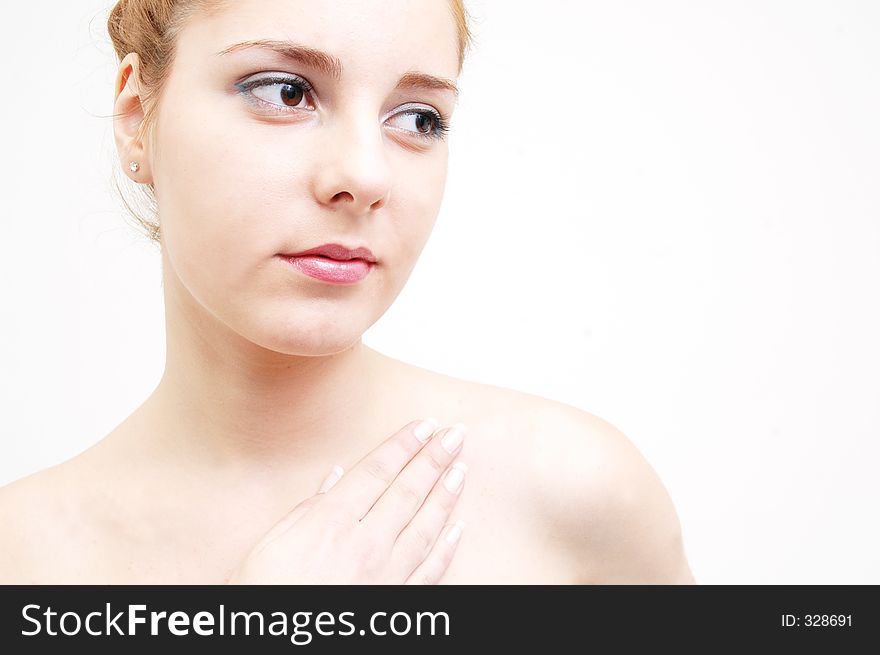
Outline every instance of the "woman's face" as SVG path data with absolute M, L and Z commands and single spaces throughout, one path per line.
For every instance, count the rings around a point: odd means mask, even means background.
M 147 147 L 161 222 L 166 288 L 172 282 L 185 292 L 185 302 L 255 343 L 280 353 L 309 355 L 332 354 L 351 346 L 388 308 L 404 286 L 432 230 L 440 206 L 446 178 L 448 146 L 434 112 L 448 122 L 456 101 L 455 93 L 436 84 L 398 85 L 404 74 L 416 72 L 451 81 L 458 76 L 457 31 L 448 3 L 435 0 L 240 0 L 212 15 L 197 14 L 180 34 L 174 64 L 160 103 L 153 140 Z M 377 261 L 366 277 L 357 283 L 333 284 L 308 276 L 277 255 L 310 249 L 328 243 L 370 248 Z M 338 74 L 313 61 L 292 58 L 267 47 L 235 46 L 257 40 L 294 43 L 328 53 L 340 67 Z

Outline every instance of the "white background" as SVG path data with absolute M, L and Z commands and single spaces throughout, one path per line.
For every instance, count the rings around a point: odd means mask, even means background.
M 700 583 L 880 583 L 877 468 L 880 430 L 880 193 L 880 3 L 869 1 L 756 1 L 609 0 L 593 2 L 470 0 L 477 42 L 461 79 L 463 94 L 453 122 L 448 191 L 432 238 L 398 302 L 364 337 L 366 343 L 391 356 L 448 374 L 534 393 L 585 409 L 615 424 L 635 443 L 662 478 L 679 512 L 691 567 Z M 2 187 L 0 394 L 3 424 L 0 485 L 69 458 L 101 438 L 138 406 L 159 381 L 164 363 L 164 326 L 159 256 L 126 221 L 111 186 L 115 157 L 111 119 L 115 58 L 104 26 L 111 1 L 16 3 L 0 22 L 0 183 Z

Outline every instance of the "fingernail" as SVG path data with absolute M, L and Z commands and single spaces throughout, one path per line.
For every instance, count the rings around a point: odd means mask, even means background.
M 465 523 L 463 520 L 459 520 L 448 530 L 446 537 L 449 544 L 454 544 L 460 539 Z
M 439 419 L 431 417 L 424 420 L 414 428 L 414 434 L 422 443 L 426 442 L 436 430 L 439 426 Z
M 444 435 L 441 440 L 441 443 L 445 450 L 451 454 L 455 453 L 458 448 L 461 445 L 468 427 L 462 423 L 455 423 Z
M 322 493 L 327 491 L 335 485 L 344 473 L 344 469 L 338 465 L 334 465 L 331 471 L 323 482 L 318 493 Z
M 449 469 L 448 469 L 444 477 L 444 485 L 449 492 L 453 493 L 457 493 L 461 488 L 467 468 L 466 463 L 458 461 Z

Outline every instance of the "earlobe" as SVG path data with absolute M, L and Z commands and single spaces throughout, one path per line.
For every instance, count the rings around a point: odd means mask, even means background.
M 120 64 L 115 86 L 114 119 L 114 135 L 121 165 L 131 178 L 140 183 L 151 183 L 151 174 L 147 153 L 139 135 L 145 116 L 139 88 L 139 56 L 135 53 L 129 53 Z

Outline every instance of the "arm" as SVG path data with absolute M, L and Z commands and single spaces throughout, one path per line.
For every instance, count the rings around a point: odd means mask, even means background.
M 574 407 L 551 401 L 535 414 L 531 462 L 536 486 L 535 497 L 540 505 L 540 513 L 548 522 L 546 528 L 572 564 L 572 582 L 579 584 L 696 584 L 684 552 L 680 523 L 670 497 L 656 473 L 628 438 L 608 422 Z

